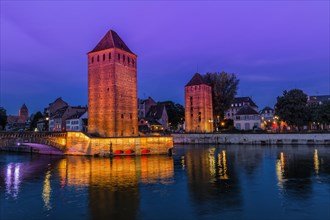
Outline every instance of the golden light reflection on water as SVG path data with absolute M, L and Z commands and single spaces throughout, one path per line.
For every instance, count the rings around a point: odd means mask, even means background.
M 227 166 L 226 151 L 224 150 L 223 149 L 221 155 L 219 152 L 218 157 L 219 174 L 220 179 L 226 180 L 230 178 L 228 177 L 227 172 Z
M 209 168 L 210 176 L 211 180 L 215 180 L 216 172 L 215 159 L 214 154 L 215 148 L 211 148 L 210 147 L 208 156 L 209 164 Z
M 138 182 L 147 183 L 157 183 L 155 182 L 167 183 L 172 180 L 174 173 L 174 167 L 173 158 L 166 156 L 150 156 L 132 157 L 128 156 L 126 157 L 120 156 L 122 157 L 114 157 L 113 159 L 105 158 L 90 158 L 86 159 L 85 157 L 68 157 L 59 162 L 59 171 L 63 184 L 70 186 L 80 186 L 85 187 L 93 185 L 110 188 L 127 187 L 135 187 Z
M 276 162 L 276 174 L 278 182 L 278 186 L 282 188 L 283 188 L 284 178 L 284 173 L 285 163 L 284 154 L 282 151 L 280 154 L 280 160 L 279 158 Z
M 319 171 L 319 167 L 320 165 L 318 156 L 318 152 L 316 148 L 314 151 L 314 158 L 313 156 L 314 162 L 314 169 L 316 174 L 318 175 Z
M 44 207 L 48 210 L 50 210 L 52 208 L 50 203 L 51 191 L 50 179 L 51 175 L 51 171 L 49 169 L 46 174 L 43 186 L 42 198 L 44 203 Z

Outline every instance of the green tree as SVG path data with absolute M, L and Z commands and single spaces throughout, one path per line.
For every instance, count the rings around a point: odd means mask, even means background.
M 34 129 L 37 128 L 37 124 L 40 119 L 43 119 L 43 116 L 41 112 L 39 110 L 34 116 L 31 122 L 29 130 L 32 131 L 36 130 Z
M 225 113 L 229 108 L 237 93 L 237 92 L 239 81 L 234 73 L 230 74 L 225 72 L 218 73 L 220 72 L 217 72 L 213 73 L 206 73 L 203 77 L 205 82 L 212 87 L 212 97 L 213 113 L 214 119 L 217 119 L 219 115 L 221 120 L 224 119 L 224 115 Z
M 296 89 L 295 89 L 288 91 L 284 91 L 282 96 L 277 97 L 277 102 L 275 106 L 275 114 L 279 116 L 281 120 L 285 121 L 289 125 L 298 127 L 298 129 L 302 126 L 307 124 L 309 117 L 308 118 L 307 100 L 307 96 L 302 90 Z
M 0 107 L 0 130 L 3 130 L 5 127 L 7 123 L 7 117 L 6 110 L 2 107 Z
M 178 125 L 184 121 L 185 114 L 185 110 L 183 106 L 181 104 L 175 103 L 172 101 L 165 101 L 163 102 L 159 102 L 159 104 L 163 104 L 165 105 L 168 116 L 168 120 L 170 129 L 172 130 L 176 130 L 178 127 Z

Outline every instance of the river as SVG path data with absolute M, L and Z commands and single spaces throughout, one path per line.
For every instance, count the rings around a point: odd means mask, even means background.
M 35 155 L 0 152 L 0 219 L 117 219 L 218 219 L 321 219 L 330 220 L 330 146 L 257 146 L 235 145 L 224 146 L 200 145 L 176 145 L 172 156 L 153 156 L 101 158 L 78 156 Z

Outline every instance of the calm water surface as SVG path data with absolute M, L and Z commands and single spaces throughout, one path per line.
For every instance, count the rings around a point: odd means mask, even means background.
M 289 219 L 330 219 L 330 147 L 320 146 L 291 146 L 275 147 L 253 146 L 187 146 L 176 146 L 173 157 L 163 156 L 119 157 L 111 159 L 74 156 L 62 157 L 43 155 L 16 154 L 0 152 L 0 219 L 144 219 Z

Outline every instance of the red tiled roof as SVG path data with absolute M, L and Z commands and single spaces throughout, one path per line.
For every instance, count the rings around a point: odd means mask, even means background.
M 132 53 L 133 53 L 119 36 L 115 31 L 111 30 L 109 30 L 101 40 L 92 51 L 89 52 L 89 53 L 103 50 L 111 48 L 116 48 L 121 49 L 127 52 Z

